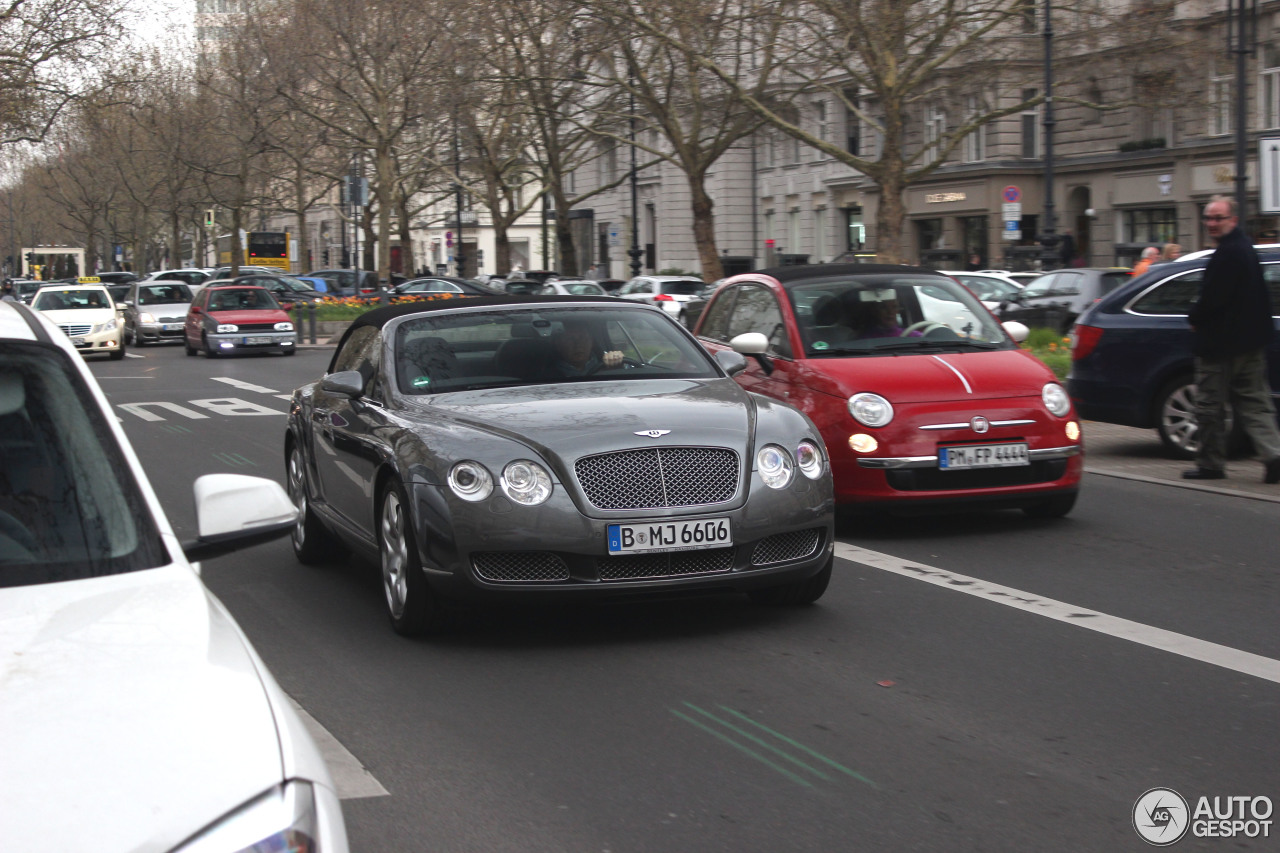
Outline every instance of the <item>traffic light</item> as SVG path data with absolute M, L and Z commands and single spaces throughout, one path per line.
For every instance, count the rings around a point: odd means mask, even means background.
M 26 261 L 28 265 L 34 265 L 36 257 L 34 252 L 28 252 L 25 256 Z

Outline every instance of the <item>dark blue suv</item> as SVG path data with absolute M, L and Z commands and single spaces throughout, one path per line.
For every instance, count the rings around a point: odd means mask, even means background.
M 1080 315 L 1071 333 L 1073 361 L 1067 387 L 1081 418 L 1157 430 L 1167 450 L 1175 457 L 1192 458 L 1198 446 L 1194 413 L 1194 362 L 1191 329 L 1185 317 L 1198 296 L 1207 257 L 1191 261 L 1162 264 L 1102 297 Z M 1280 320 L 1280 251 L 1259 251 L 1271 295 L 1272 313 Z M 1280 393 L 1280 333 L 1268 350 L 1273 397 Z

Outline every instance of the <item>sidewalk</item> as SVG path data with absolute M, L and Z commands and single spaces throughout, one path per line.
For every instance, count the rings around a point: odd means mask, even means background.
M 1083 427 L 1086 472 L 1221 494 L 1226 494 L 1280 503 L 1280 485 L 1262 484 L 1263 466 L 1258 460 L 1246 458 L 1232 459 L 1227 464 L 1227 479 L 1207 482 L 1187 481 L 1181 478 L 1181 472 L 1195 466 L 1193 461 L 1169 459 L 1155 430 L 1147 430 L 1085 420 Z

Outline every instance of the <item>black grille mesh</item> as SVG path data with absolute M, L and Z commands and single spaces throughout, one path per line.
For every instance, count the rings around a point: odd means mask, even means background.
M 624 451 L 585 457 L 575 462 L 575 473 L 589 502 L 602 509 L 639 509 L 690 506 L 719 503 L 730 500 L 737 491 L 739 476 L 738 456 L 733 452 L 723 448 L 674 447 Z
M 657 554 L 644 554 L 601 558 L 596 561 L 598 574 L 602 581 L 722 573 L 732 570 L 735 548 L 726 548 Z
M 767 565 L 801 559 L 812 555 L 820 544 L 822 530 L 817 528 L 806 530 L 796 531 L 767 537 L 759 541 L 753 551 L 752 564 L 759 566 Z
M 549 582 L 569 580 L 569 571 L 564 562 L 558 555 L 548 552 L 479 552 L 472 555 L 472 563 L 477 574 L 486 580 L 498 582 Z

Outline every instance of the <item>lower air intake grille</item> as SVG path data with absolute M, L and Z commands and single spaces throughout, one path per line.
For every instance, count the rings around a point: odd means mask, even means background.
M 598 575 L 602 581 L 647 578 L 671 577 L 729 572 L 732 568 L 735 548 L 726 548 L 659 554 L 645 554 L 602 558 L 597 560 Z
M 477 574 L 483 579 L 496 582 L 552 582 L 569 580 L 568 568 L 560 557 L 550 552 L 518 552 L 480 552 L 472 555 L 472 563 Z
M 811 556 L 818 548 L 822 538 L 822 529 L 815 528 L 766 537 L 757 543 L 752 556 L 752 565 L 761 566 L 791 561 Z

